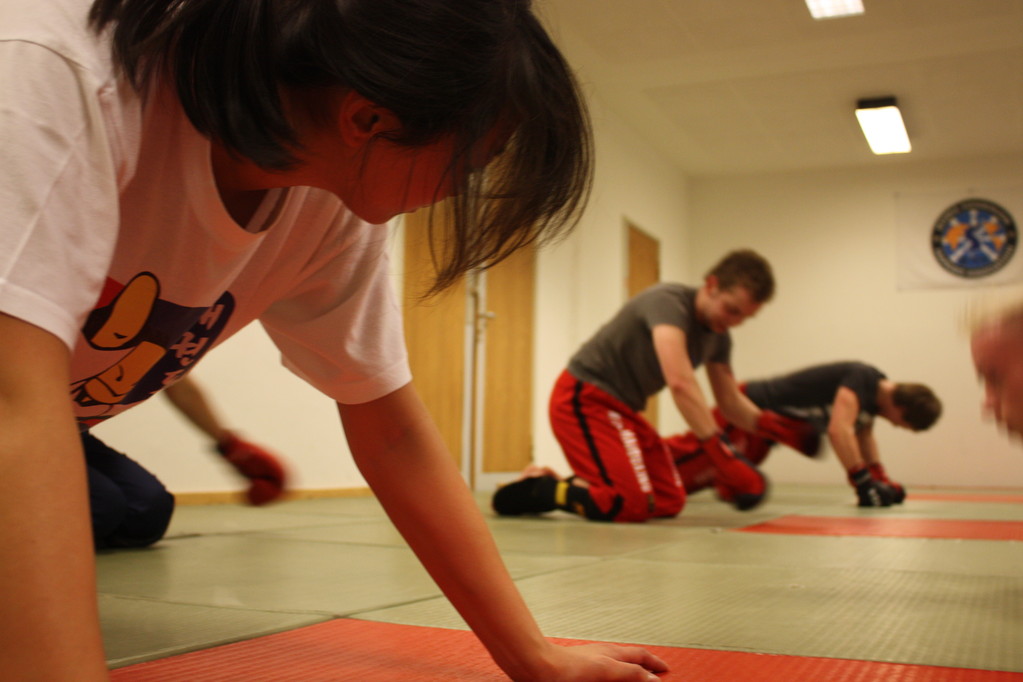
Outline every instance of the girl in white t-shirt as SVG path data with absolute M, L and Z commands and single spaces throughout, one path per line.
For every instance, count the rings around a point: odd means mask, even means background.
M 523 244 L 548 239 L 573 223 L 584 203 L 591 175 L 588 123 L 571 73 L 524 0 L 94 0 L 6 0 L 0 7 L 0 139 L 5 155 L 0 186 L 0 483 L 0 678 L 86 681 L 107 678 L 99 631 L 83 462 L 77 429 L 108 419 L 180 378 L 212 347 L 256 318 L 263 323 L 293 370 L 336 401 L 351 451 L 361 471 L 421 561 L 504 670 L 515 680 L 650 680 L 665 664 L 641 649 L 605 646 L 559 647 L 544 640 L 504 568 L 474 503 L 410 382 L 398 312 L 386 275 L 383 221 L 450 197 L 453 231 L 439 246 L 439 290 L 470 269 L 491 264 Z

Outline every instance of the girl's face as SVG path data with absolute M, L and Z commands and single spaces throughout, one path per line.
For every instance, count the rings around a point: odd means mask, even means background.
M 301 147 L 297 152 L 298 164 L 278 174 L 279 185 L 303 185 L 321 188 L 338 196 L 353 213 L 367 222 L 381 224 L 402 213 L 411 212 L 449 197 L 457 189 L 447 173 L 454 149 L 453 136 L 442 137 L 429 144 L 413 147 L 398 144 L 389 139 L 401 134 L 401 123 L 394 114 L 352 91 L 337 93 L 328 106 L 332 111 L 331 123 L 310 120 L 300 127 Z M 295 110 L 312 109 L 311 105 L 304 103 Z
M 450 168 L 456 145 L 455 135 L 449 134 L 425 146 L 411 147 L 396 144 L 385 138 L 373 139 L 366 147 L 363 163 L 354 188 L 345 199 L 350 210 L 369 222 L 385 222 L 398 214 L 412 212 L 441 201 L 457 193 L 461 185 L 461 176 L 466 173 L 481 171 L 502 151 L 513 133 L 508 125 L 498 125 L 479 142 L 478 147 L 469 157 L 459 161 L 465 164 L 464 170 L 451 172 Z
M 377 224 L 386 222 L 399 214 L 411 212 L 438 202 L 455 194 L 462 183 L 449 172 L 456 145 L 456 135 L 448 134 L 428 144 L 412 147 L 395 143 L 389 138 L 401 133 L 401 122 L 394 114 L 350 90 L 337 96 L 335 122 L 328 126 L 316 125 L 307 128 L 303 141 L 306 152 L 300 152 L 300 167 L 290 175 L 305 184 L 323 188 L 339 196 L 349 209 L 363 220 Z M 466 172 L 485 167 L 500 151 L 512 132 L 508 126 L 499 125 L 479 146 L 479 151 L 467 160 Z
M 370 143 L 361 162 L 357 161 L 354 170 L 356 175 L 339 194 L 350 210 L 363 219 L 372 223 L 383 223 L 400 214 L 414 211 L 433 204 L 452 195 L 456 191 L 455 183 L 448 172 L 453 146 L 449 138 L 442 139 L 422 147 L 403 147 L 386 139 L 377 139 Z

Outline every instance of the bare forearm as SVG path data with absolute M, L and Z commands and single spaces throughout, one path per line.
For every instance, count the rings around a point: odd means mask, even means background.
M 396 525 L 437 584 L 502 667 L 516 678 L 513 671 L 521 670 L 521 679 L 535 679 L 528 672 L 534 663 L 520 660 L 523 652 L 544 650 L 546 644 L 500 559 L 486 527 L 460 479 L 452 482 L 444 470 L 408 472 L 423 485 L 408 486 L 413 480 L 376 475 L 369 466 L 362 470 Z M 499 619 L 492 618 L 496 614 L 502 614 Z
M 694 374 L 694 368 L 686 352 L 686 336 L 681 328 L 666 324 L 660 324 L 653 327 L 651 334 L 662 375 L 676 407 L 691 430 L 701 439 L 709 438 L 716 433 L 717 427 L 712 414 Z
M 648 671 L 667 671 L 664 661 L 639 648 L 608 645 L 555 646 L 542 635 L 505 568 L 480 513 L 426 411 L 411 385 L 364 405 L 338 406 L 348 441 L 360 469 L 396 525 L 428 571 L 504 671 L 517 682 L 656 682 L 657 678 Z
M 210 403 L 206 399 L 203 393 L 194 382 L 186 378 L 167 388 L 164 393 L 173 405 L 194 425 L 216 442 L 220 442 L 226 434 L 226 430 Z
M 424 419 L 417 419 L 393 432 L 396 436 L 384 443 L 359 442 L 346 419 L 346 430 L 352 450 L 360 469 L 397 527 L 438 585 L 488 649 L 499 665 L 515 679 L 544 679 L 538 671 L 543 665 L 542 654 L 549 648 L 509 576 L 476 505 L 433 426 L 423 414 Z M 538 655 L 539 659 L 525 660 Z
M 856 423 L 860 408 L 859 397 L 848 387 L 842 386 L 836 392 L 832 407 L 828 430 L 829 439 L 838 458 L 847 471 L 851 472 L 862 468 L 864 464 L 856 433 Z
M 0 508 L 0 574 L 0 584 L 7 593 L 0 604 L 0 678 L 10 680 L 82 681 L 107 679 L 99 633 L 95 591 L 94 560 L 81 450 L 68 452 L 66 439 L 36 440 L 36 447 L 23 450 L 6 437 L 3 443 Z
M 832 427 L 828 429 L 829 440 L 839 460 L 847 472 L 864 467 L 864 462 L 860 452 L 854 430 L 850 427 Z
M 671 394 L 677 408 L 695 435 L 702 440 L 711 437 L 718 431 L 718 426 L 695 379 L 691 382 L 683 382 L 671 387 Z
M 743 430 L 749 432 L 757 431 L 757 425 L 761 410 L 741 392 L 736 391 L 728 399 L 719 401 L 718 406 L 725 418 L 731 423 Z
M 864 465 L 868 466 L 880 464 L 880 456 L 876 441 L 870 428 L 856 434 L 856 438 Z
M 0 591 L 0 680 L 74 682 L 107 679 L 97 613 L 94 562 L 83 453 L 68 400 L 65 350 L 54 337 L 0 315 L 0 423 Z

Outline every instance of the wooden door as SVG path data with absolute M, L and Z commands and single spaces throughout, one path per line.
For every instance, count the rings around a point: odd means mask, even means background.
M 428 241 L 428 208 L 404 217 L 404 261 L 403 308 L 406 340 L 415 386 L 436 423 L 445 442 L 464 475 L 468 468 L 463 460 L 464 447 L 466 360 L 466 287 L 464 279 L 443 293 L 427 300 L 422 300 L 423 294 L 429 289 L 435 273 Z M 435 219 L 442 219 L 441 213 Z
M 627 238 L 627 269 L 626 284 L 627 294 L 629 299 L 660 280 L 659 255 L 659 241 L 627 222 L 626 226 Z M 658 417 L 657 396 L 652 396 L 648 401 L 643 414 L 656 429 L 658 425 Z
M 406 339 L 415 385 L 470 485 L 475 483 L 474 473 L 519 471 L 532 459 L 532 387 L 535 251 L 533 247 L 522 249 L 493 268 L 465 280 L 433 299 L 421 300 L 435 273 L 428 244 L 428 214 L 426 209 L 404 217 L 404 268 L 403 303 Z M 482 361 L 478 361 L 473 351 L 482 352 Z M 442 212 L 434 220 L 443 221 Z
M 481 471 L 485 473 L 519 471 L 531 462 L 533 449 L 532 410 L 533 330 L 536 249 L 530 246 L 518 251 L 504 261 L 485 272 L 485 309 L 483 319 L 485 325 L 482 391 L 483 398 Z

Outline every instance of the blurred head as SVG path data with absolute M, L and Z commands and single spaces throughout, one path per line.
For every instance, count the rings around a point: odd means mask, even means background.
M 697 296 L 697 313 L 699 320 L 718 334 L 740 324 L 758 311 L 762 304 L 770 300 L 774 292 L 774 278 L 769 264 L 763 257 L 751 250 L 737 250 L 728 254 L 706 274 L 704 284 Z
M 1023 314 L 1017 312 L 998 319 L 990 320 L 974 329 L 971 338 L 971 349 L 975 367 L 984 389 L 983 408 L 1003 427 L 1011 433 L 1023 436 L 1023 347 Z
M 892 403 L 897 412 L 896 419 L 889 415 L 890 420 L 898 426 L 915 431 L 921 431 L 929 429 L 941 417 L 942 405 L 940 400 L 929 387 L 922 384 L 910 383 L 896 383 L 892 395 Z
M 376 126 L 364 162 L 373 164 L 374 147 L 385 149 L 387 164 L 368 165 L 373 220 L 452 196 L 452 226 L 434 242 L 439 262 L 438 286 L 447 285 L 472 268 L 493 264 L 522 244 L 552 239 L 574 224 L 587 198 L 592 172 L 590 131 L 582 99 L 570 69 L 533 13 L 529 0 L 94 0 L 91 17 L 97 29 L 114 23 L 114 58 L 137 87 L 145 88 L 156 75 L 166 73 L 194 126 L 233 153 L 267 169 L 288 169 L 301 158 L 306 137 L 298 123 L 311 120 L 319 127 L 335 124 L 342 95 L 355 92 L 394 124 Z

